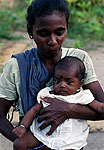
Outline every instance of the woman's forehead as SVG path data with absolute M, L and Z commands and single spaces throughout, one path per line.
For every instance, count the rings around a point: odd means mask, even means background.
M 37 26 L 38 24 L 38 27 L 47 26 L 45 25 L 49 26 L 47 25 L 54 25 L 52 24 L 56 25 L 61 24 L 59 25 L 64 25 L 64 27 L 67 23 L 66 22 L 65 14 L 64 16 L 61 12 L 57 11 L 54 11 L 52 14 L 39 17 L 36 17 L 34 25 Z

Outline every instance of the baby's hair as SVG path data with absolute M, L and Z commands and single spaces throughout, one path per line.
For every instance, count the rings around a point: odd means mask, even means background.
M 54 67 L 53 73 L 55 73 L 55 71 L 57 71 L 59 69 L 64 70 L 68 70 L 68 68 L 69 68 L 72 67 L 70 68 L 76 67 L 77 71 L 77 74 L 76 74 L 79 80 L 80 81 L 85 78 L 85 66 L 83 62 L 78 58 L 73 56 L 67 56 L 63 58 L 56 63 Z
M 69 9 L 68 4 L 66 0 L 33 0 L 29 7 L 27 9 L 27 13 L 26 17 L 27 23 L 27 30 L 29 34 L 32 34 L 32 29 L 36 19 L 37 18 L 42 16 L 51 15 L 53 11 L 58 11 L 61 13 L 59 14 L 65 15 L 66 20 L 67 24 L 67 28 L 68 27 L 69 21 L 70 12 Z

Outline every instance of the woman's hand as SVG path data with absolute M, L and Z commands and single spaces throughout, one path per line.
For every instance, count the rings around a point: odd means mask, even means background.
M 52 134 L 58 126 L 62 123 L 67 119 L 72 118 L 76 119 L 93 120 L 98 120 L 100 116 L 99 117 L 99 113 L 98 113 L 87 106 L 83 106 L 79 104 L 74 104 L 62 101 L 55 98 L 52 98 L 46 97 L 41 99 L 45 101 L 46 102 L 51 104 L 49 105 L 40 111 L 40 115 L 38 121 L 39 122 L 45 121 L 43 122 L 45 123 L 41 123 L 43 124 L 39 127 L 39 130 L 41 130 L 49 126 L 50 124 L 51 126 L 51 127 L 49 131 L 46 135 L 48 136 Z
M 39 122 L 43 121 L 44 119 L 45 121 L 39 128 L 39 130 L 41 130 L 45 128 L 50 125 L 51 125 L 51 127 L 49 131 L 46 135 L 48 136 L 52 134 L 57 127 L 68 118 L 69 118 L 68 116 L 69 108 L 70 104 L 66 102 L 59 100 L 55 98 L 51 98 L 47 97 L 41 99 L 45 101 L 46 102 L 51 104 L 49 105 L 45 108 L 40 111 L 40 115 L 38 121 Z

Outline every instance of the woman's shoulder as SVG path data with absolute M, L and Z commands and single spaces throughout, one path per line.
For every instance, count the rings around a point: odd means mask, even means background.
M 68 56 L 78 56 L 82 55 L 87 56 L 89 54 L 87 52 L 81 49 L 75 48 L 63 48 L 62 46 L 62 56 L 65 56 L 63 57 Z
M 83 61 L 85 65 L 86 64 L 88 63 L 86 62 L 91 62 L 92 64 L 92 61 L 87 52 L 81 49 L 71 48 L 62 48 L 62 58 L 66 56 L 71 56 L 76 57 Z
M 5 69 L 10 68 L 13 70 L 18 70 L 18 63 L 16 58 L 12 58 L 6 62 L 4 66 L 4 69 L 7 68 Z

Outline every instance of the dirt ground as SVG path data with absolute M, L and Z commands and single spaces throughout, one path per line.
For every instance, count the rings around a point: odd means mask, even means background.
M 23 33 L 22 32 L 22 36 L 24 36 L 24 39 L 19 41 L 8 41 L 4 40 L 1 42 L 5 44 L 1 46 L 0 47 L 0 66 L 4 65 L 6 61 L 7 61 L 10 59 L 11 55 L 16 53 L 21 52 L 27 49 L 34 47 L 35 45 L 33 41 L 29 39 L 27 34 Z M 96 72 L 96 73 L 103 88 L 104 90 L 104 76 L 103 78 L 104 68 L 103 66 L 104 62 L 104 42 L 93 41 L 91 43 L 84 47 L 84 50 L 87 51 L 91 58 L 92 58 L 93 62 Z M 94 121 L 88 121 L 88 122 L 90 129 L 90 133 L 88 139 L 88 145 L 83 149 L 86 150 L 104 150 L 104 144 L 103 140 L 104 134 L 104 121 L 98 121 L 92 122 Z M 6 139 L 1 135 L 0 136 L 0 150 L 12 150 L 12 143 Z M 64 46 L 69 47 L 71 47 L 73 41 L 71 40 L 66 39 L 64 45 Z M 14 120 L 13 119 L 13 124 L 16 124 L 18 121 L 18 115 L 19 114 L 15 113 Z M 17 33 L 15 34 L 19 34 L 21 33 Z

